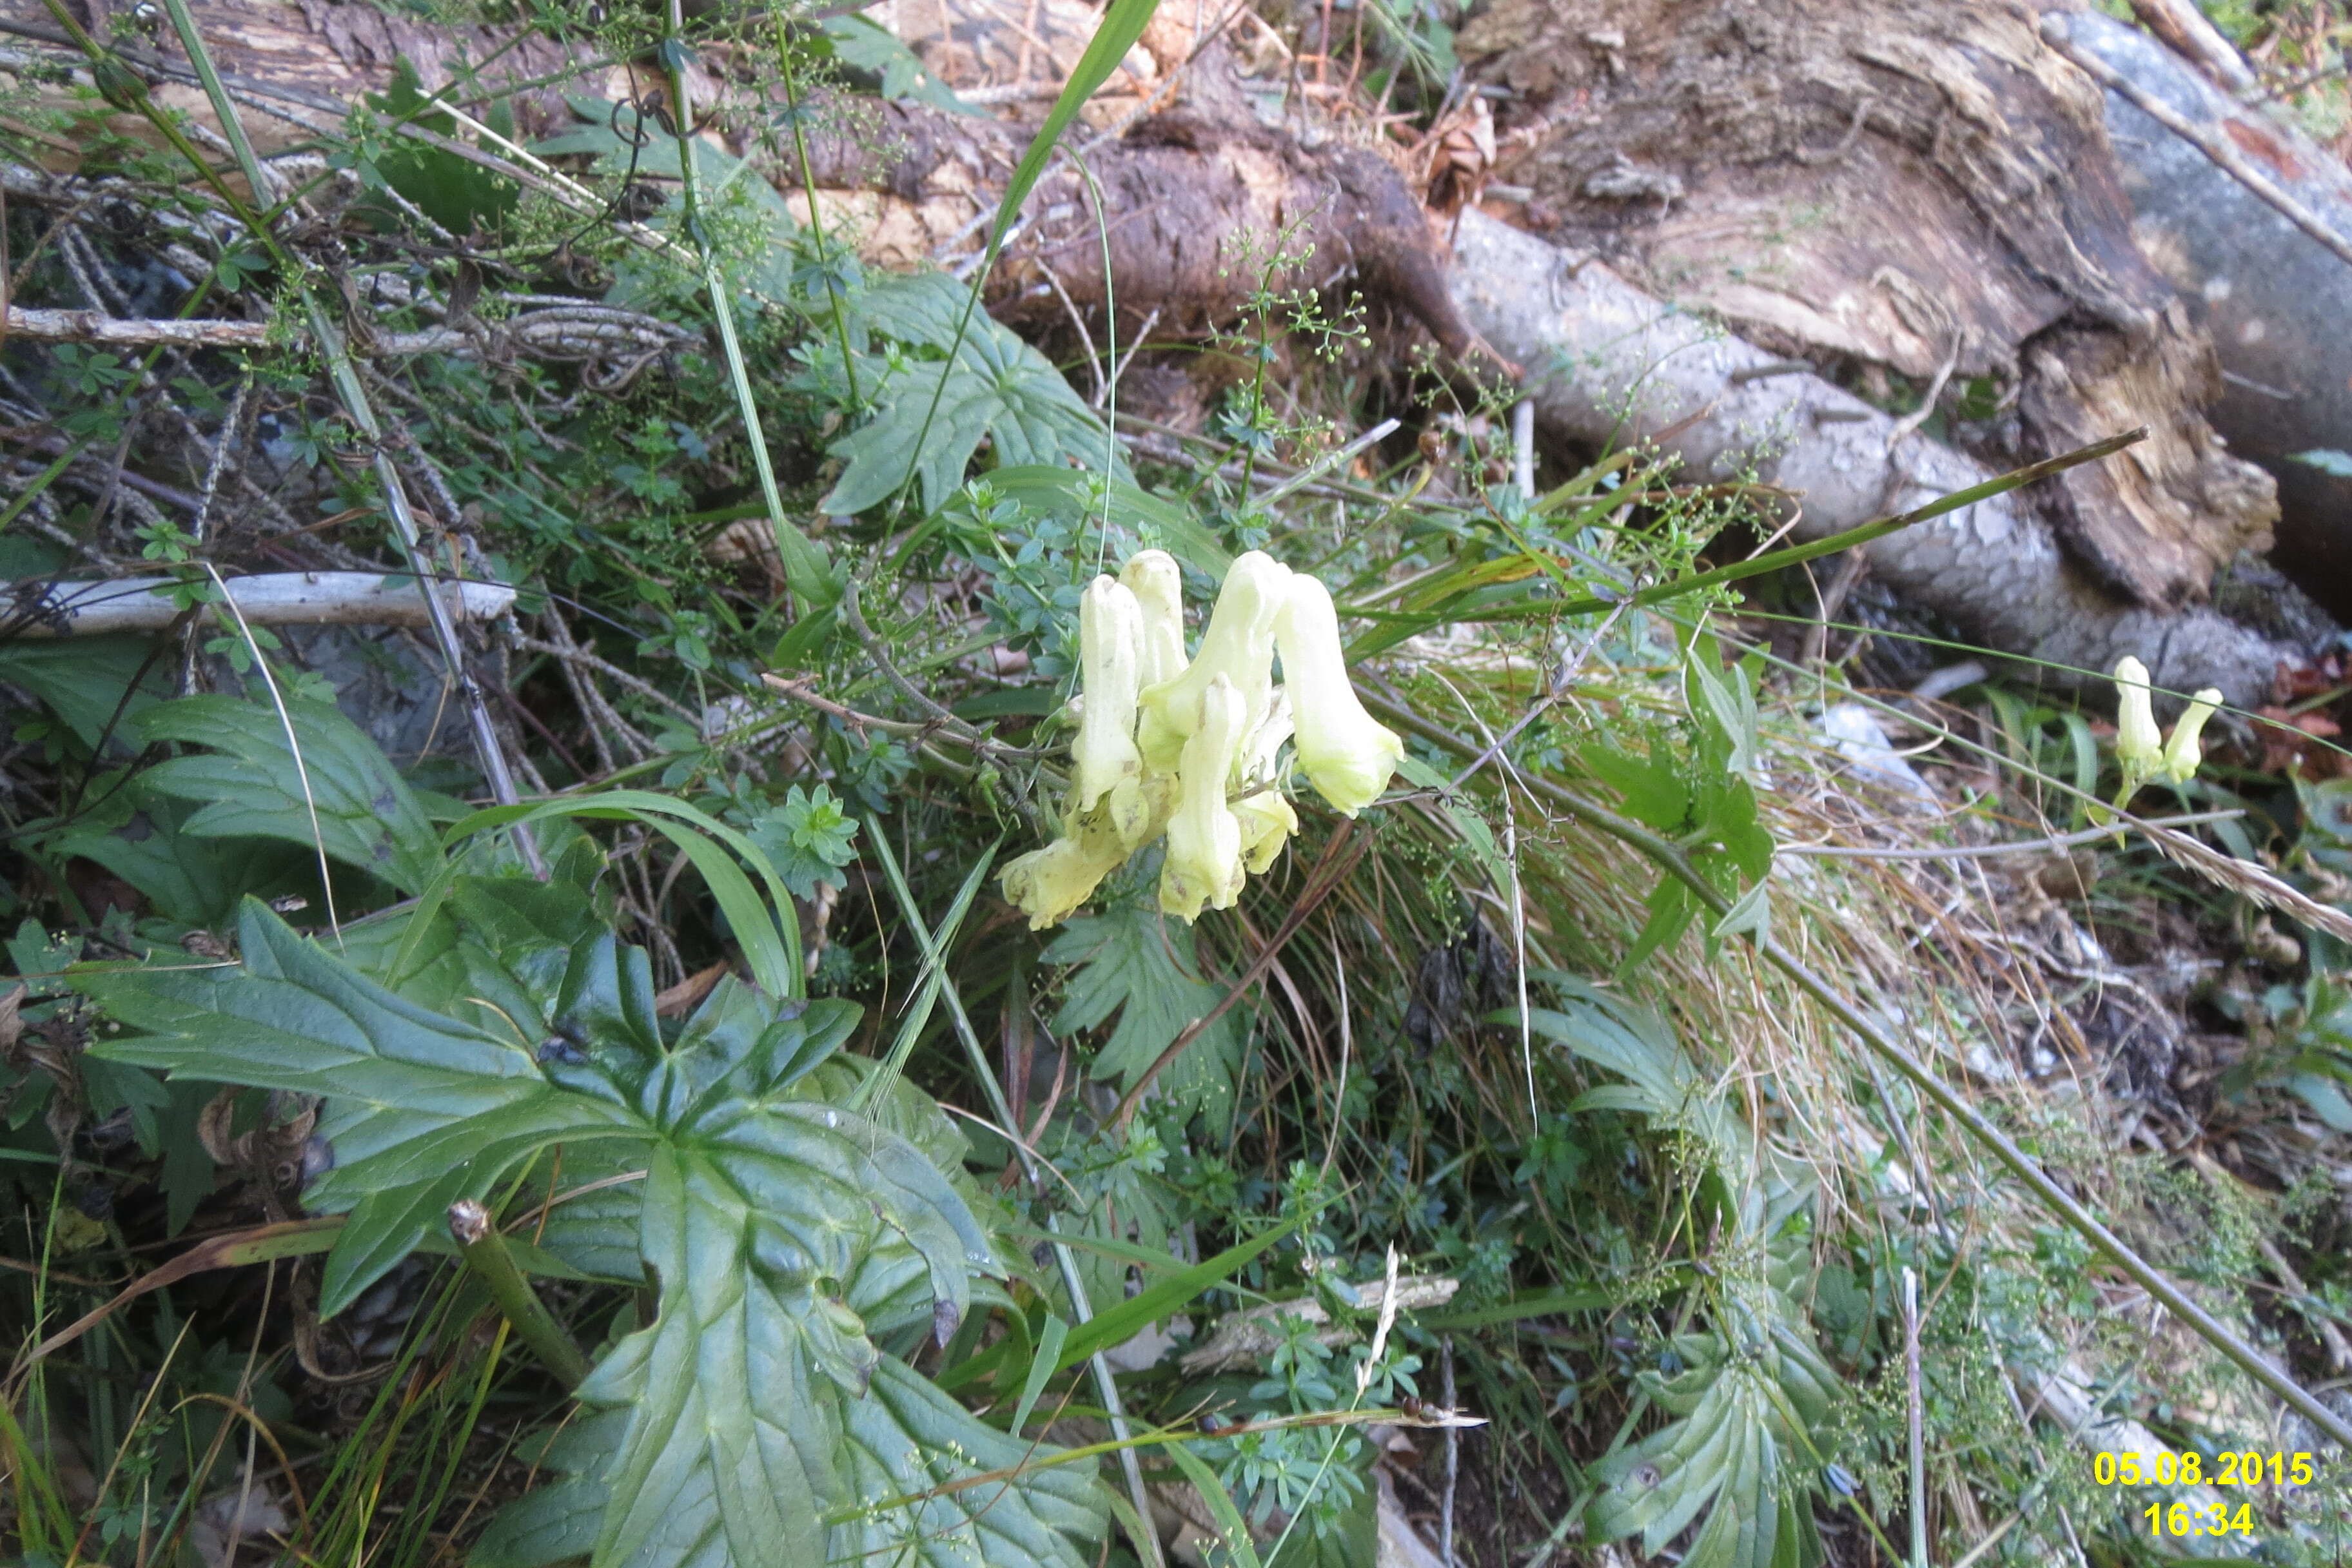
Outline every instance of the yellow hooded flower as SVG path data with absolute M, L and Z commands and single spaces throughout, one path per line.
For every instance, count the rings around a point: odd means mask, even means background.
M 2114 669 L 2119 701 L 2116 752 L 2128 777 L 2145 777 L 2160 763 L 2162 752 L 2163 738 L 2153 713 L 2147 669 L 2137 658 L 2127 655 L 2119 659 Z
M 1097 812 L 1074 820 L 1066 835 L 1045 847 L 1024 854 L 1007 864 L 998 876 L 1005 898 L 1027 914 L 1033 931 L 1056 925 L 1085 904 L 1102 879 L 1126 861 L 1130 851 L 1105 813 Z
M 2219 689 L 2207 688 L 2196 692 L 2189 706 L 2177 723 L 2153 775 L 2177 785 L 2185 784 L 2197 772 L 2201 763 L 2201 728 L 2222 702 L 2223 695 Z
M 1244 702 L 1244 732 L 1261 721 L 1271 702 L 1275 622 L 1283 606 L 1293 574 L 1264 552 L 1252 551 L 1237 558 L 1229 569 L 1194 660 L 1177 676 L 1149 688 L 1142 694 L 1138 739 L 1147 767 L 1162 772 L 1176 767 L 1201 720 L 1201 700 L 1213 679 L 1223 677 Z
M 1121 572 L 1120 581 L 1137 598 L 1143 616 L 1143 640 L 1140 665 L 1140 686 L 1148 688 L 1175 678 L 1186 669 L 1186 660 L 1181 568 L 1172 556 L 1161 550 L 1144 550 L 1129 559 Z
M 1262 875 L 1278 857 L 1289 837 L 1298 832 L 1298 818 L 1290 802 L 1274 785 L 1279 774 L 1279 753 L 1284 743 L 1291 738 L 1295 728 L 1286 688 L 1276 688 L 1266 713 L 1244 747 L 1237 767 L 1236 787 L 1248 793 L 1232 805 L 1242 829 L 1245 867 L 1250 875 Z
M 1225 674 L 1213 674 L 1198 700 L 1197 725 L 1181 747 L 1180 795 L 1169 822 L 1160 898 L 1161 910 L 1191 923 L 1205 906 L 1223 910 L 1236 901 L 1244 879 L 1243 829 L 1227 801 L 1227 787 L 1246 734 L 1247 710 L 1244 698 Z
M 1294 574 L 1276 629 L 1297 735 L 1297 765 L 1334 807 L 1351 818 L 1386 788 L 1403 750 L 1402 740 L 1366 713 L 1350 685 L 1333 603 L 1326 587 L 1311 575 Z
M 1091 811 L 1107 796 L 1109 818 L 1124 846 L 1130 849 L 1144 840 L 1150 813 L 1142 790 L 1142 759 L 1134 738 L 1145 637 L 1144 613 L 1134 593 L 1107 574 L 1097 576 L 1082 595 L 1080 608 L 1081 710 L 1079 732 L 1072 747 L 1074 768 L 1068 810 L 1079 816 Z

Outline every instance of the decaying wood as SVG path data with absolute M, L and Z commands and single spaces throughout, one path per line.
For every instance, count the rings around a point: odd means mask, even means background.
M 1896 441 L 1895 420 L 1821 378 L 1790 369 L 1783 357 L 1643 294 L 1599 261 L 1580 258 L 1475 212 L 1466 212 L 1457 237 L 1454 289 L 1467 323 L 1488 342 L 1529 367 L 1538 417 L 1554 436 L 1584 445 L 1654 437 L 1704 478 L 1734 478 L 1749 468 L 1799 495 L 1798 538 L 1821 538 L 1986 480 L 1991 469 L 1917 434 Z M 1985 646 L 2061 666 L 2052 676 L 2103 675 L 2126 652 L 2143 658 L 2158 686 L 2185 692 L 2213 684 L 2242 706 L 2267 702 L 2278 666 L 2303 656 L 2204 607 L 2156 611 L 2115 595 L 2063 552 L 2027 494 L 2012 491 L 1865 546 L 1872 572 L 1907 599 L 1935 612 Z M 2134 463 L 2137 447 L 2109 463 Z
M 1893 371 L 1921 388 L 1940 377 L 2000 406 L 1967 437 L 1995 459 L 2038 458 L 2070 447 L 2088 433 L 2147 424 L 2156 436 L 2130 462 L 2082 468 L 2047 487 L 2034 506 L 2089 574 L 2155 611 L 2199 602 L 2219 563 L 2264 542 L 2275 507 L 2266 477 L 2228 453 L 2198 412 L 2217 389 L 2212 358 L 2167 280 L 2139 256 L 2095 85 L 2044 44 L 2024 0 L 1499 0 L 1465 28 L 1461 45 L 1479 78 L 1510 89 L 1498 176 L 1532 189 L 1531 226 L 1557 243 L 1601 256 L 1638 288 L 1719 317 L 1780 355 L 1807 358 L 1867 388 Z
M 2282 506 L 2277 560 L 2338 616 L 2352 614 L 2352 479 L 2294 458 L 2315 449 L 2352 453 L 2352 339 L 2340 327 L 2352 318 L 2352 267 L 2208 156 L 2117 93 L 2105 101 L 2109 128 L 2134 206 L 2138 244 L 2180 291 L 2192 321 L 2210 335 L 2224 374 L 2210 416 L 2236 451 L 2263 464 L 2275 477 Z M 2338 159 L 2276 119 L 2239 105 L 2147 37 L 2094 13 L 2063 17 L 2069 42 L 2127 79 L 2140 93 L 2221 139 L 2329 231 L 2352 241 L 2352 174 Z
M 1149 117 L 1088 159 L 1100 205 L 1077 169 L 1066 163 L 1041 182 L 1025 208 L 1022 229 L 992 275 L 986 294 L 992 313 L 1025 331 L 1058 331 L 1072 306 L 1097 334 L 1115 300 L 1120 342 L 1130 342 L 1147 317 L 1161 340 L 1196 339 L 1234 321 L 1264 281 L 1283 289 L 1349 281 L 1412 315 L 1454 354 L 1469 345 L 1445 289 L 1444 256 L 1421 209 L 1394 167 L 1367 150 L 1332 143 L 1315 148 L 1256 125 L 1178 110 Z M 1017 132 L 997 123 L 953 117 L 917 105 L 887 105 L 884 157 L 857 142 L 828 138 L 817 151 L 820 205 L 866 222 L 865 251 L 888 264 L 919 265 L 971 235 L 1022 149 Z M 849 186 L 863 186 L 868 200 L 844 200 Z M 1297 258 L 1275 267 L 1276 252 Z
M 423 626 L 428 624 L 428 606 L 414 580 L 394 586 L 383 574 L 322 571 L 226 578 L 224 584 L 234 616 L 205 606 L 201 613 L 232 626 L 237 617 L 253 626 Z M 84 583 L 31 584 L 31 597 L 19 584 L 16 598 L 4 612 L 11 636 L 34 637 L 164 629 L 184 613 L 173 595 L 185 586 L 173 578 L 141 578 Z M 454 621 L 487 621 L 505 614 L 517 597 L 514 588 L 494 583 L 472 582 L 440 587 L 443 601 Z

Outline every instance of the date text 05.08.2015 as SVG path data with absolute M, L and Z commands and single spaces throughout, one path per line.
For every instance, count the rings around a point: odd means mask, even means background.
M 2152 1458 L 2133 1452 L 2096 1454 L 2094 1462 L 2094 1479 L 2098 1486 L 2192 1485 L 2248 1487 L 2265 1484 L 2300 1487 L 2311 1484 L 2315 1478 L 2311 1454 L 2249 1451 L 2221 1452 L 2210 1463 L 2197 1452 L 2163 1452 Z

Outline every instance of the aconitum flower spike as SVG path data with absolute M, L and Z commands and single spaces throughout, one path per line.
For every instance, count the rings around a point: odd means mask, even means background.
M 1295 574 L 1277 623 L 1276 633 L 1297 735 L 1297 765 L 1334 807 L 1351 818 L 1385 789 L 1403 752 L 1402 740 L 1366 713 L 1350 684 L 1333 602 L 1324 585 L 1311 575 Z
M 1226 798 L 1227 786 L 1247 732 L 1247 708 L 1244 698 L 1227 675 L 1213 674 L 1198 700 L 1197 725 L 1181 747 L 1180 794 L 1169 823 L 1159 901 L 1163 911 L 1191 923 L 1205 906 L 1223 910 L 1235 903 L 1244 879 L 1243 830 Z
M 1082 703 L 1079 732 L 1072 747 L 1074 774 L 1068 810 L 1082 816 L 1107 797 L 1109 818 L 1124 845 L 1130 849 L 1144 840 L 1150 813 L 1142 791 L 1142 759 L 1134 738 L 1145 637 L 1144 612 L 1135 595 L 1113 577 L 1099 574 L 1083 594 L 1079 610 Z
M 2148 671 L 2136 657 L 2126 655 L 2117 661 L 2114 672 L 2119 703 L 2116 753 L 2127 774 L 2144 777 L 2156 769 L 2162 758 L 2163 739 L 2153 712 Z
M 2184 784 L 2195 775 L 2201 763 L 2200 736 L 2204 724 L 2221 705 L 2224 696 L 2219 689 L 2206 688 L 2195 693 L 2188 709 L 2177 722 L 2154 775 L 2177 785 Z
M 1144 690 L 1138 738 L 1147 767 L 1160 772 L 1173 769 L 1200 721 L 1201 699 L 1214 678 L 1225 678 L 1244 701 L 1245 732 L 1262 719 L 1271 701 L 1275 623 L 1286 601 L 1293 574 L 1264 552 L 1252 551 L 1237 557 L 1228 571 L 1195 658 L 1180 675 Z
M 1175 678 L 1186 669 L 1181 571 L 1172 555 L 1157 549 L 1139 552 L 1123 567 L 1119 580 L 1137 598 L 1144 619 L 1140 681 L 1145 689 Z

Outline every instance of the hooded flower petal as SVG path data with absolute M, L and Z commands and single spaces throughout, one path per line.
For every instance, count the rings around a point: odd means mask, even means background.
M 1299 825 L 1296 811 L 1287 799 L 1276 791 L 1266 789 L 1235 803 L 1232 809 L 1240 827 L 1245 870 L 1252 875 L 1263 875 L 1279 856 L 1288 838 L 1297 832 Z
M 2177 785 L 2184 784 L 2195 775 L 2201 763 L 2200 730 L 2224 700 L 2219 689 L 2207 688 L 2196 692 L 2189 706 L 2177 722 L 2154 775 Z
M 1223 676 L 1243 700 L 1244 731 L 1257 724 L 1271 703 L 1275 623 L 1286 600 L 1293 573 L 1259 551 L 1238 556 L 1228 572 L 1194 660 L 1175 678 L 1148 688 L 1142 695 L 1138 737 L 1147 767 L 1163 772 L 1174 768 L 1201 720 L 1201 700 L 1213 679 Z
M 1087 902 L 1101 879 L 1126 861 L 1129 850 L 1104 813 L 1096 813 L 1076 820 L 1072 831 L 1045 847 L 1016 858 L 998 874 L 1003 896 L 1028 915 L 1032 931 L 1057 924 Z
M 1245 734 L 1247 713 L 1244 700 L 1226 676 L 1213 675 L 1198 702 L 1198 725 L 1181 745 L 1179 798 L 1169 822 L 1160 898 L 1161 910 L 1189 922 L 1196 920 L 1203 906 L 1225 910 L 1236 900 L 1244 879 L 1243 830 L 1226 798 L 1227 783 L 1234 771 Z
M 2116 752 L 2126 773 L 2145 777 L 2159 763 L 2162 753 L 2162 735 L 2153 713 L 2148 672 L 2138 658 L 2126 655 L 2117 661 L 2114 673 L 2119 701 Z
M 1351 818 L 1386 788 L 1403 749 L 1402 740 L 1366 713 L 1350 685 L 1333 603 L 1327 589 L 1318 580 L 1300 573 L 1293 577 L 1276 631 L 1297 733 L 1297 765 L 1334 807 Z
M 1076 814 L 1087 813 L 1108 795 L 1110 819 L 1125 847 L 1131 849 L 1143 840 L 1149 811 L 1141 788 L 1143 765 L 1134 737 L 1145 637 L 1144 613 L 1134 593 L 1107 574 L 1097 576 L 1082 595 L 1080 606 L 1080 651 L 1083 700 L 1079 733 L 1072 747 L 1074 772 L 1069 807 Z
M 1122 570 L 1119 582 L 1136 595 L 1144 619 L 1140 684 L 1147 688 L 1180 676 L 1188 666 L 1185 649 L 1181 567 L 1169 552 L 1158 550 L 1144 550 L 1129 559 Z

